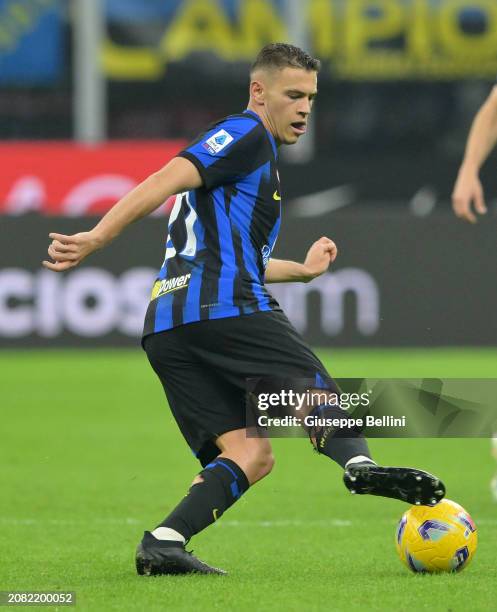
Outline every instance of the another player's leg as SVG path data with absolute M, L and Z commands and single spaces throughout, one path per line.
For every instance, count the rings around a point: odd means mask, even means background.
M 272 470 L 273 460 L 271 448 L 268 439 L 247 438 L 245 428 L 224 434 L 217 438 L 216 443 L 221 453 L 196 476 L 187 494 L 171 513 L 151 532 L 145 532 L 144 537 L 137 550 L 136 564 L 138 573 L 144 575 L 196 573 L 209 574 L 222 574 L 226 573 L 201 561 L 185 550 L 185 544 L 195 535 L 213 523 L 247 491 L 249 487 L 268 474 Z

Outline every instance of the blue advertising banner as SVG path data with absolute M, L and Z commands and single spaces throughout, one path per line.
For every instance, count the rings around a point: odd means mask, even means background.
M 178 11 L 178 9 L 184 9 L 186 4 L 185 0 L 148 0 L 144 2 L 141 0 L 106 0 L 105 6 L 107 18 L 111 20 L 126 21 L 135 21 L 142 22 L 155 19 L 168 19 L 173 17 Z M 242 7 L 241 6 L 247 0 L 214 0 L 215 4 L 214 9 L 220 9 L 233 20 L 238 15 Z M 284 0 L 269 0 L 270 4 L 276 8 L 281 10 Z
M 63 67 L 62 36 L 62 12 L 63 4 L 61 0 L 0 0 L 0 83 L 12 85 L 23 85 L 46 84 L 59 78 Z

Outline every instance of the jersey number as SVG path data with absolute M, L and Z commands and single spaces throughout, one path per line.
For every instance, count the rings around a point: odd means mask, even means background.
M 195 256 L 197 248 L 197 239 L 193 228 L 198 217 L 196 212 L 191 205 L 189 198 L 189 192 L 177 194 L 174 206 L 171 212 L 169 220 L 169 228 L 171 228 L 179 215 L 184 197 L 189 210 L 189 211 L 185 219 L 186 241 L 184 246 L 178 255 L 192 258 Z M 176 249 L 172 243 L 171 234 L 168 235 L 167 245 L 171 245 L 173 246 L 167 246 L 165 256 L 164 262 L 176 256 L 177 252 Z

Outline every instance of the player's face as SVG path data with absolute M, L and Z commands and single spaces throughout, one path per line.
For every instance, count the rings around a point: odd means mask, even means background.
M 268 79 L 265 94 L 265 112 L 272 132 L 277 142 L 283 144 L 295 144 L 301 136 L 306 133 L 308 119 L 311 112 L 314 100 L 317 94 L 317 72 L 288 67 L 282 70 L 271 72 L 271 79 Z

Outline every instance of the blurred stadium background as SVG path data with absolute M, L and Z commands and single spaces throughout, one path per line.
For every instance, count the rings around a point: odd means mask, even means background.
M 285 221 L 276 256 L 300 258 L 313 238 L 325 233 L 337 240 L 341 254 L 334 272 L 306 287 L 276 287 L 275 292 L 294 322 L 315 346 L 381 346 L 496 345 L 495 227 L 491 220 L 471 229 L 450 217 L 450 194 L 471 118 L 488 93 L 497 75 L 497 4 L 491 0 L 308 0 L 84 0 L 0 0 L 0 227 L 0 342 L 5 346 L 135 346 L 166 231 L 167 204 L 151 219 L 132 229 L 122 241 L 63 278 L 40 269 L 48 231 L 84 230 L 120 196 L 164 163 L 211 121 L 246 107 L 249 63 L 262 45 L 275 40 L 288 40 L 306 47 L 324 61 L 312 132 L 298 146 L 284 151 L 281 172 L 284 190 Z M 493 217 L 497 179 L 490 160 L 483 175 Z
M 282 153 L 284 221 L 275 256 L 301 259 L 312 241 L 324 234 L 336 240 L 341 253 L 333 271 L 309 285 L 277 285 L 273 291 L 295 324 L 337 376 L 496 377 L 497 367 L 496 199 L 495 157 L 490 159 L 483 173 L 490 212 L 477 226 L 468 226 L 452 217 L 450 195 L 471 121 L 497 76 L 497 1 L 481 0 L 0 0 L 0 348 L 3 476 L 0 528 L 10 536 L 13 550 L 29 525 L 40 525 L 21 567 L 11 561 L 2 576 L 7 586 L 56 587 L 62 578 L 106 609 L 131 609 L 118 596 L 125 597 L 132 549 L 141 529 L 164 514 L 164 499 L 157 495 L 157 483 L 171 505 L 181 494 L 196 466 L 165 410 L 161 393 L 138 343 L 154 276 L 162 261 L 169 205 L 127 231 L 118 241 L 74 271 L 59 276 L 41 268 L 50 232 L 86 231 L 123 194 L 162 165 L 211 121 L 246 108 L 249 64 L 261 46 L 282 39 L 305 47 L 323 60 L 312 131 L 300 144 Z M 317 547 L 329 513 L 328 492 L 309 478 L 300 460 L 310 452 L 304 449 L 284 455 L 274 485 L 261 485 L 258 504 L 234 510 L 230 518 L 244 526 L 240 538 L 254 560 L 252 573 L 245 576 L 246 597 L 273 596 L 276 609 L 293 609 L 285 590 L 304 606 L 309 600 L 305 588 L 297 594 L 291 572 L 279 595 L 274 594 L 269 572 L 287 557 L 264 558 L 271 536 L 259 551 L 260 521 L 275 520 L 275 531 L 313 564 L 295 530 L 303 507 L 321 518 L 305 531 Z M 387 460 L 418 462 L 420 449 L 427 469 L 443 472 L 453 496 L 480 519 L 487 545 L 481 553 L 480 595 L 489 599 L 496 538 L 488 485 L 493 467 L 487 440 L 461 441 L 374 441 L 374 446 Z M 365 575 L 371 575 L 371 559 L 362 555 L 365 540 L 382 550 L 401 509 L 369 499 L 356 516 L 360 534 L 354 539 L 347 530 L 333 535 L 339 547 L 319 554 L 342 578 L 337 606 L 353 607 L 346 579 L 353 579 L 356 594 Z M 374 587 L 384 606 L 407 606 L 405 589 L 393 588 L 392 552 L 374 553 L 381 577 Z M 448 606 L 477 606 L 460 581 L 458 588 L 440 582 Z M 219 559 L 227 552 L 216 534 L 232 534 L 222 526 L 199 541 Z M 134 595 L 157 606 L 162 595 L 157 584 Z M 351 519 L 349 498 L 336 502 L 334 517 Z M 341 484 L 325 475 L 326 466 L 318 461 L 313 469 L 343 496 Z M 327 600 L 326 583 L 313 583 L 311 601 Z M 432 588 L 425 584 L 413 605 L 432 602 Z M 243 573 L 238 550 L 229 547 L 230 564 Z M 292 473 L 310 485 L 296 498 Z M 288 509 L 289 524 L 277 524 L 277 504 Z M 175 603 L 193 602 L 185 582 Z M 374 601 L 364 592 L 362 605 L 375 610 Z M 196 586 L 194 602 L 200 604 L 204 589 Z M 69 548 L 62 534 L 69 529 L 73 538 Z M 250 590 L 263 572 L 258 594 Z M 174 478 L 164 467 L 174 461 Z M 220 605 L 231 597 L 223 590 Z M 276 441 L 277 448 L 296 442 Z M 113 602 L 103 592 L 117 595 Z

